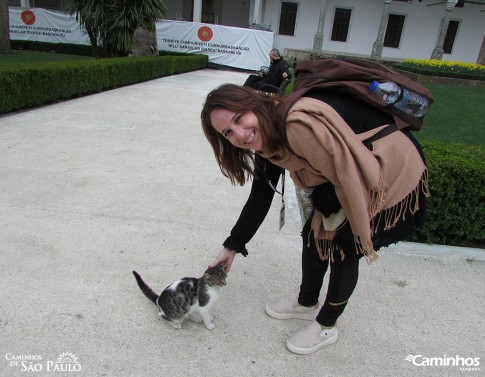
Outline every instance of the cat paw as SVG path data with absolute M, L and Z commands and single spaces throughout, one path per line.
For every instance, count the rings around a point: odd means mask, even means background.
M 206 328 L 209 330 L 211 330 L 215 328 L 216 327 L 214 323 L 210 322 L 211 323 L 205 323 Z

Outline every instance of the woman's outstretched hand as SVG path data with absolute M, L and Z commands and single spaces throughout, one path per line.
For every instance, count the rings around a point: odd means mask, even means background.
M 219 253 L 216 258 L 209 266 L 210 267 L 214 267 L 220 264 L 224 263 L 225 265 L 225 271 L 228 273 L 230 270 L 236 254 L 235 252 L 228 249 L 224 248 Z

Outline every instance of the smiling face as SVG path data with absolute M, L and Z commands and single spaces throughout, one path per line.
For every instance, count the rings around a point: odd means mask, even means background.
M 223 108 L 216 108 L 211 112 L 210 119 L 214 128 L 228 140 L 233 145 L 238 148 L 259 151 L 263 151 L 263 140 L 260 125 L 257 117 L 253 112 L 237 113 L 231 111 Z

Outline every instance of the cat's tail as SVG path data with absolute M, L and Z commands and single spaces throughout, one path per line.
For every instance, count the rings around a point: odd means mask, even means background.
M 145 283 L 139 274 L 135 271 L 133 271 L 133 273 L 135 277 L 140 288 L 147 298 L 151 300 L 153 303 L 157 304 L 157 300 L 159 296 Z

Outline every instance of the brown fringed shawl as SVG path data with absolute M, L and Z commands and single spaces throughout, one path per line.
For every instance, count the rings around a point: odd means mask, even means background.
M 286 149 L 273 155 L 263 155 L 277 165 L 289 170 L 292 179 L 297 187 L 310 189 L 330 181 L 335 187 L 336 193 L 354 235 L 357 250 L 365 255 L 370 263 L 377 258 L 372 242 L 372 235 L 379 221 L 385 221 L 386 228 L 392 228 L 403 214 L 409 209 L 413 212 L 417 210 L 417 200 L 412 200 L 421 189 L 427 193 L 426 167 L 412 142 L 400 132 L 395 132 L 373 143 L 373 152 L 369 151 L 361 142 L 378 132 L 382 127 L 357 135 L 352 130 L 334 109 L 323 102 L 310 98 L 300 98 L 289 112 L 286 123 L 286 131 L 291 150 Z M 330 231 L 324 229 L 321 212 L 316 211 L 312 220 L 312 230 L 322 259 L 334 256 L 331 241 L 338 229 Z M 410 208 L 412 202 L 414 207 Z

